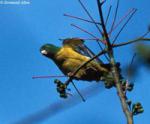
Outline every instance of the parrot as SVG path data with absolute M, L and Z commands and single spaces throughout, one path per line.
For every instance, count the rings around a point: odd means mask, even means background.
M 81 65 L 91 59 L 92 56 L 94 56 L 94 53 L 84 44 L 84 40 L 77 38 L 68 38 L 63 40 L 63 44 L 62 47 L 59 47 L 52 44 L 47 44 L 43 45 L 40 49 L 41 54 L 52 60 L 58 67 L 62 72 L 64 75 L 69 76 Z M 82 68 L 74 75 L 73 79 L 87 81 L 101 81 L 106 79 L 107 78 L 113 78 L 112 74 L 110 72 L 111 68 L 110 64 L 104 64 L 98 57 L 87 64 Z

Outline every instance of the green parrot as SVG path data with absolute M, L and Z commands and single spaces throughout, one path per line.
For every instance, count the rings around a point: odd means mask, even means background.
M 94 54 L 94 53 L 84 45 L 84 41 L 80 39 L 76 38 L 68 38 L 63 41 L 63 46 L 61 47 L 56 46 L 52 44 L 46 44 L 42 46 L 40 50 L 41 54 L 45 56 L 54 61 L 54 62 L 64 74 L 65 75 L 69 76 L 70 75 L 82 64 L 89 60 L 92 56 L 91 54 L 95 55 Z M 102 80 L 106 77 L 110 77 L 107 75 L 110 75 L 110 65 L 108 64 L 103 64 L 102 60 L 96 59 L 89 63 L 84 67 L 80 69 L 76 75 L 75 74 L 74 79 L 78 80 L 89 81 L 98 81 Z

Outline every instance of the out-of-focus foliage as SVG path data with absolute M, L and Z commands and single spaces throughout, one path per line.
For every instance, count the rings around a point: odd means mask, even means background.
M 143 44 L 140 44 L 136 45 L 136 50 L 138 57 L 138 58 L 140 61 L 139 60 L 140 63 L 149 67 L 150 67 L 150 45 Z
M 132 62 L 133 63 L 131 63 L 128 65 L 124 66 L 124 72 L 126 76 L 130 79 L 136 78 L 138 75 L 138 73 L 141 67 L 143 67 L 150 68 L 150 45 L 141 43 L 136 45 L 135 44 L 134 51 L 132 52 L 136 53 L 136 54 Z

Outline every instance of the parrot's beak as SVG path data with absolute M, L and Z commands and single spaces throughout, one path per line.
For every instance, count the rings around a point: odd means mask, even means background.
M 47 55 L 49 53 L 45 50 L 43 50 L 40 52 L 44 55 Z

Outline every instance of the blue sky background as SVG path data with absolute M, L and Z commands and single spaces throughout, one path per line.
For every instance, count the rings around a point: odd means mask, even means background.
M 63 100 L 58 97 L 53 80 L 55 79 L 41 79 L 33 80 L 32 75 L 59 75 L 61 73 L 53 62 L 42 56 L 39 51 L 42 44 L 49 43 L 61 46 L 61 41 L 57 40 L 60 38 L 77 37 L 90 38 L 90 36 L 78 30 L 71 27 L 69 23 L 75 23 L 99 36 L 98 32 L 93 25 L 64 17 L 63 14 L 66 13 L 89 19 L 88 17 L 79 4 L 77 0 L 57 0 L 53 1 L 47 0 L 40 1 L 32 0 L 30 5 L 0 5 L 0 99 L 0 124 L 13 124 L 18 121 L 48 107 L 57 102 L 63 103 Z M 88 100 L 84 103 L 82 102 L 76 106 L 70 108 L 55 115 L 56 116 L 49 117 L 38 123 L 45 124 L 53 123 L 51 124 L 84 124 L 82 123 L 91 124 L 126 124 L 125 119 L 120 104 L 120 102 L 116 93 L 115 89 L 107 90 L 101 87 L 101 88 L 96 96 L 92 98 L 85 98 Z M 150 17 L 149 0 L 144 0 L 140 1 L 136 0 L 125 0 L 120 2 L 119 13 L 118 19 L 123 16 L 129 8 L 137 8 L 138 10 L 134 18 L 121 34 L 117 42 L 117 43 L 135 38 L 145 32 L 150 22 Z M 135 124 L 148 124 L 149 122 L 150 101 L 149 70 L 143 67 L 140 70 L 138 77 L 133 81 L 136 83 L 134 91 L 128 95 L 134 102 L 140 101 L 143 104 L 145 112 L 141 115 L 135 117 Z M 123 66 L 130 62 L 133 54 L 133 45 L 131 46 L 123 47 L 119 49 L 117 47 L 115 54 L 117 61 L 121 62 Z M 94 18 L 97 20 L 99 19 L 96 3 L 94 0 L 87 0 L 89 1 L 82 0 L 88 8 Z M 87 41 L 87 45 L 97 53 L 99 49 L 95 42 Z M 105 14 L 107 14 L 108 9 L 108 5 L 113 4 L 113 11 L 117 2 L 110 0 L 103 8 Z M 89 86 L 93 83 L 83 82 L 76 82 L 79 89 Z M 65 102 L 65 104 L 69 106 L 69 103 Z M 65 79 L 61 78 L 63 82 Z M 111 24 L 110 20 L 109 24 Z

